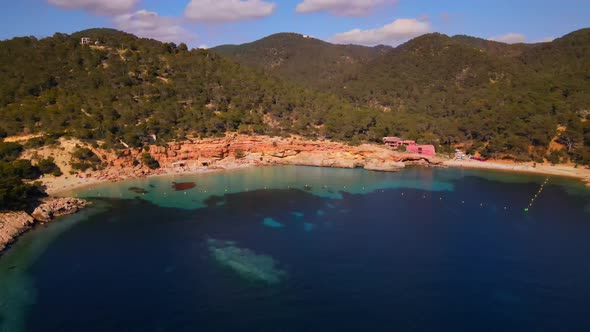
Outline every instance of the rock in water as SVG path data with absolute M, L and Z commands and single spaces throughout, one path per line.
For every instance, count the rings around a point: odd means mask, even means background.
M 175 191 L 181 191 L 188 190 L 192 189 L 196 187 L 196 183 L 192 182 L 183 182 L 179 183 L 173 182 L 172 187 Z
M 32 213 L 32 217 L 41 222 L 47 222 L 51 220 L 56 217 L 67 215 L 75 213 L 80 209 L 90 204 L 88 201 L 82 199 L 74 198 L 53 198 L 43 203 L 36 208 Z
M 277 267 L 277 262 L 270 256 L 257 254 L 249 249 L 237 247 L 234 241 L 222 241 L 210 239 L 208 245 L 211 256 L 220 264 L 234 271 L 244 278 L 251 280 L 264 282 L 270 284 L 279 284 L 285 275 L 285 272 L 281 270 Z
M 13 242 L 15 238 L 26 231 L 31 228 L 34 223 L 34 219 L 25 212 L 8 212 L 4 213 L 0 213 L 0 251 L 4 250 L 7 245 Z

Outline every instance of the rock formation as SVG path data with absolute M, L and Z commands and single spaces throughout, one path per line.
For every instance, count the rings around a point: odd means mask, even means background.
M 34 223 L 34 219 L 29 215 L 25 212 L 6 212 L 4 213 L 0 213 L 0 252 L 5 249 L 6 246 L 14 241 L 15 238 L 26 231 L 31 228 Z
M 396 171 L 408 164 L 418 164 L 437 165 L 442 163 L 435 157 L 398 152 L 384 146 L 372 144 L 365 144 L 358 146 L 352 146 L 341 143 L 324 140 L 310 140 L 297 137 L 282 138 L 278 137 L 238 135 L 229 135 L 222 138 L 212 138 L 169 143 L 165 146 L 150 146 L 149 153 L 164 167 L 171 167 L 174 162 L 186 161 L 188 166 L 216 166 L 223 167 L 229 165 L 243 164 L 256 165 L 299 165 L 350 168 L 362 167 L 369 170 Z M 96 154 L 108 156 L 106 162 L 113 165 L 113 169 L 129 169 L 133 167 L 133 160 L 141 160 L 142 149 L 129 149 L 114 155 L 102 150 Z
M 84 200 L 75 198 L 52 198 L 45 201 L 35 209 L 31 216 L 23 211 L 0 213 L 0 253 L 20 235 L 30 229 L 35 225 L 35 221 L 42 222 L 47 222 L 56 217 L 75 213 L 80 209 L 90 204 L 90 203 Z
M 80 209 L 88 205 L 90 203 L 82 199 L 74 198 L 53 198 L 44 202 L 35 209 L 31 215 L 36 220 L 42 222 L 47 222 L 51 220 L 56 217 L 67 215 L 75 213 Z

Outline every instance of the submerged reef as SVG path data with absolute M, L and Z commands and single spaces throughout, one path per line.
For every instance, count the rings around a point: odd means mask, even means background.
M 138 194 L 146 194 L 150 192 L 145 189 L 140 187 L 130 187 L 128 190 Z
M 234 241 L 225 241 L 209 239 L 207 243 L 211 256 L 221 265 L 228 268 L 237 273 L 242 277 L 249 280 L 263 282 L 269 284 L 279 284 L 284 278 L 286 273 L 277 267 L 278 263 L 270 256 L 257 254 L 250 249 L 238 247 Z
M 281 223 L 277 221 L 272 218 L 264 218 L 263 223 L 266 226 L 273 228 L 281 228 L 285 226 Z
M 302 218 L 304 217 L 304 213 L 300 212 L 291 212 L 291 215 L 296 218 Z

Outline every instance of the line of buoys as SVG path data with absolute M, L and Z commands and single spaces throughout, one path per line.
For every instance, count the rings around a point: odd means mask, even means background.
M 537 193 L 534 195 L 529 204 L 528 207 L 524 208 L 524 212 L 528 212 L 530 208 L 532 208 L 533 205 L 535 201 L 542 192 L 549 179 L 549 177 L 547 177 L 543 183 L 541 185 Z

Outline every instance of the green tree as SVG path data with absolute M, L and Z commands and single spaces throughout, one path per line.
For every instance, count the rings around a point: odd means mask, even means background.
M 48 157 L 48 158 L 40 160 L 37 165 L 40 171 L 44 174 L 51 174 L 58 177 L 62 175 L 63 173 L 54 161 L 55 161 L 53 157 Z
M 150 154 L 146 152 L 142 154 L 142 163 L 148 167 L 149 168 L 153 170 L 160 168 L 160 165 L 158 161 Z
M 15 160 L 19 157 L 23 150 L 23 146 L 19 144 L 14 142 L 0 142 L 0 160 L 3 161 L 11 161 Z

